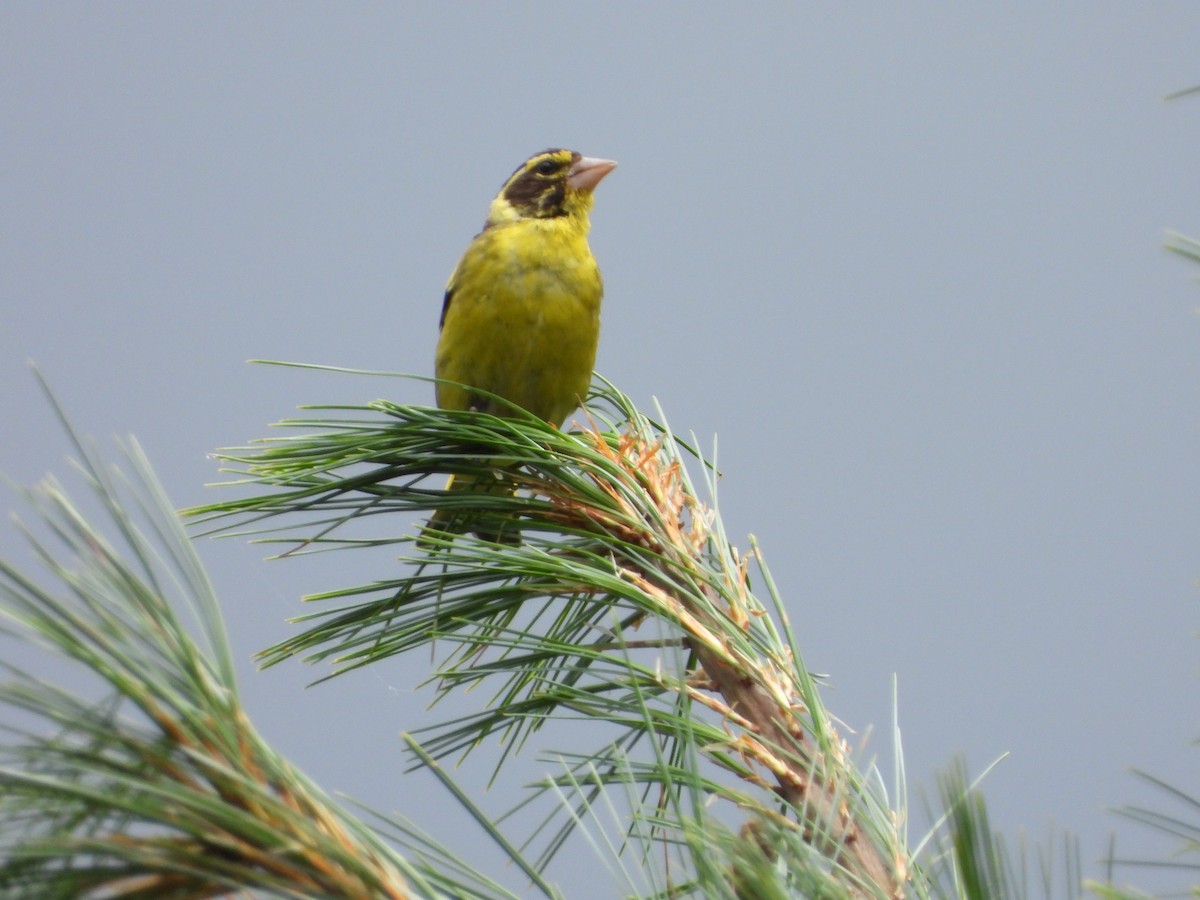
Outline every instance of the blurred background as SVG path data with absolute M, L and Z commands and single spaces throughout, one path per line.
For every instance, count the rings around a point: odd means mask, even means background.
M 729 534 L 759 537 L 811 668 L 829 675 L 826 702 L 857 746 L 892 773 L 893 678 L 912 794 L 960 751 L 975 773 L 1009 753 L 983 784 L 998 828 L 1042 842 L 1051 827 L 1077 833 L 1090 875 L 1116 829 L 1120 856 L 1163 849 L 1105 811 L 1128 802 L 1167 806 L 1127 774 L 1136 765 L 1195 793 L 1198 472 L 1198 270 L 1162 248 L 1167 229 L 1200 235 L 1200 96 L 1164 103 L 1165 95 L 1200 83 L 1200 6 L 1190 3 L 847 6 L 773 3 L 729 9 L 685 4 L 4 4 L 0 13 L 0 472 L 17 483 L 65 470 L 70 448 L 27 367 L 35 359 L 81 432 L 138 436 L 178 507 L 216 499 L 214 448 L 245 443 L 306 402 L 431 401 L 426 383 L 246 365 L 254 357 L 429 375 L 444 282 L 507 174 L 533 151 L 559 145 L 621 162 L 598 190 L 591 241 L 608 286 L 598 369 L 645 406 L 657 398 L 675 430 L 719 451 L 722 514 Z M 293 632 L 300 595 L 376 577 L 348 554 L 263 563 L 264 551 L 236 539 L 202 542 L 243 667 L 243 690 L 257 725 L 325 788 L 415 816 L 456 847 L 483 845 L 440 794 L 404 769 L 399 734 L 426 722 L 428 658 L 399 660 L 309 689 L 322 670 L 291 663 L 257 675 L 250 655 Z M 456 771 L 490 809 L 504 809 L 543 767 L 528 753 L 521 770 L 482 795 L 490 770 L 482 757 Z M 555 871 L 581 898 L 619 895 L 620 881 L 578 878 L 590 854 L 581 843 Z M 27 558 L 15 530 L 0 537 L 0 556 Z

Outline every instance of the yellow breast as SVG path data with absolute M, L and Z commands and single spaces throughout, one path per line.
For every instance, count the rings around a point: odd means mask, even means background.
M 586 393 L 595 361 L 603 281 L 586 241 L 586 227 L 566 216 L 557 218 L 522 220 L 486 229 L 471 243 L 447 285 L 448 298 L 436 358 L 436 376 L 495 394 L 556 425 L 560 426 Z M 451 409 L 475 409 L 502 416 L 512 412 L 470 391 L 449 385 L 438 385 L 438 406 Z

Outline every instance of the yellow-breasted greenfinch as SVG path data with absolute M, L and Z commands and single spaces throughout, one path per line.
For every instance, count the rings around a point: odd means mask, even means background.
M 588 391 L 597 348 L 603 279 L 587 242 L 594 188 L 617 164 L 611 160 L 587 157 L 569 150 L 551 149 L 533 155 L 513 172 L 491 203 L 484 227 L 466 249 L 445 288 L 435 364 L 437 404 L 443 408 L 512 416 L 512 404 L 560 427 Z M 455 533 L 472 529 L 486 539 L 509 539 L 511 535 L 481 530 L 468 516 L 443 509 L 435 512 L 422 534 L 423 544 L 432 530 Z M 483 493 L 512 490 L 502 479 L 487 484 L 461 477 L 451 479 L 448 489 Z M 499 404 L 489 393 L 508 402 Z

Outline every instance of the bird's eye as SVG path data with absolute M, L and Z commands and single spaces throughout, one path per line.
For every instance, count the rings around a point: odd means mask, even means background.
M 550 175 L 555 173 L 559 168 L 559 164 L 555 161 L 551 159 L 545 159 L 536 165 L 534 171 L 541 175 Z

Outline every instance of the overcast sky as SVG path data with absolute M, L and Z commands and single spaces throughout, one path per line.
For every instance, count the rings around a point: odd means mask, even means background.
M 305 402 L 430 401 L 427 384 L 247 366 L 256 357 L 429 374 L 444 281 L 506 175 L 531 152 L 558 145 L 621 162 L 598 190 L 591 241 L 607 284 L 598 369 L 644 405 L 657 398 L 676 430 L 719 445 L 722 512 L 730 535 L 756 534 L 785 596 L 809 666 L 830 676 L 826 704 L 888 764 L 893 673 L 912 789 L 962 751 L 974 772 L 1011 753 L 984 785 L 997 824 L 1010 835 L 1058 826 L 1079 834 L 1085 861 L 1099 859 L 1115 826 L 1120 850 L 1143 845 L 1104 808 L 1135 801 L 1166 807 L 1126 774 L 1135 764 L 1196 793 L 1197 675 L 1199 291 L 1196 268 L 1162 249 L 1167 228 L 1200 236 L 1200 98 L 1164 104 L 1164 95 L 1200 83 L 1198 3 L 934 4 L 656 4 L 9 4 L 0 5 L 0 344 L 1 472 L 23 482 L 63 469 L 68 447 L 26 369 L 35 358 L 82 431 L 138 436 L 179 507 L 215 499 L 212 448 L 245 442 Z M 250 654 L 289 634 L 299 595 L 364 577 L 348 560 L 260 562 L 263 550 L 229 540 L 201 546 L 224 600 L 254 721 L 326 788 L 414 814 L 397 734 L 422 724 L 427 696 L 412 692 L 430 660 L 403 660 L 306 691 L 316 673 L 297 664 L 254 675 Z M 619 886 L 599 879 L 588 896 L 614 896 Z M 502 786 L 486 801 L 497 809 L 513 798 Z M 19 554 L 11 531 L 0 552 Z

